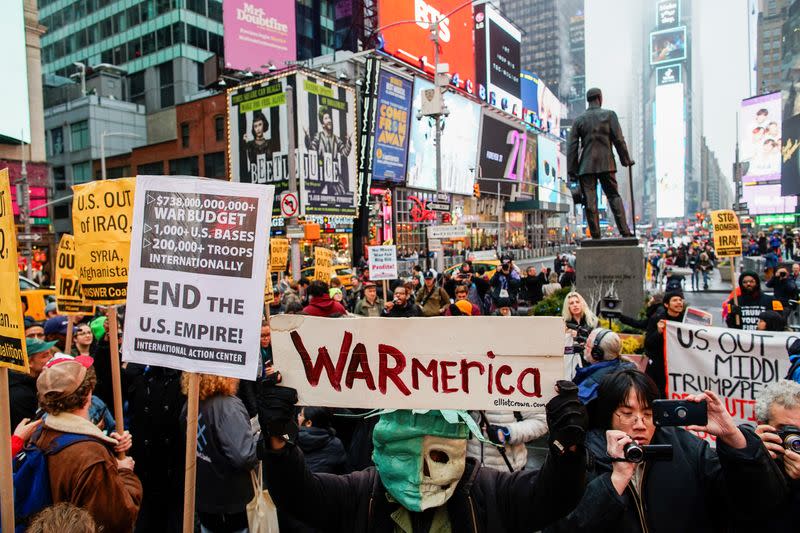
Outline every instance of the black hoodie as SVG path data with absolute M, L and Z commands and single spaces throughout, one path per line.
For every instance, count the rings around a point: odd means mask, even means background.
M 772 311 L 783 312 L 783 307 L 780 301 L 762 292 L 759 277 L 757 273 L 750 271 L 743 271 L 739 277 L 739 286 L 741 293 L 738 297 L 738 312 L 736 309 L 736 304 L 733 298 L 727 302 L 729 311 L 726 321 L 728 327 L 733 328 L 747 330 L 757 330 L 759 319 L 759 315 L 764 311 Z M 753 277 L 756 281 L 756 288 L 750 293 L 746 293 L 742 286 L 742 279 L 747 276 Z M 741 316 L 740 326 L 736 324 L 736 316 Z

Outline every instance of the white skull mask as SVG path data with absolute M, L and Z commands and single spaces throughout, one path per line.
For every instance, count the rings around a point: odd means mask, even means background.
M 428 435 L 424 437 L 422 450 L 423 456 L 420 488 L 421 504 L 421 510 L 441 506 L 450 499 L 465 469 L 467 440 L 447 438 Z

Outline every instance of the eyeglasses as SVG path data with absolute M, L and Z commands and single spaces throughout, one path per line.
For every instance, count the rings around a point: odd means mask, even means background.
M 648 424 L 653 423 L 653 417 L 652 413 L 646 413 L 642 415 L 637 415 L 633 413 L 625 413 L 615 412 L 614 414 L 619 418 L 621 422 L 627 425 L 634 425 L 640 418 L 643 423 Z

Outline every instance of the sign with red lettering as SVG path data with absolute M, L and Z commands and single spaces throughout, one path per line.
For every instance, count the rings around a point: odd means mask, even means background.
M 528 410 L 543 412 L 546 402 L 555 395 L 554 383 L 563 377 L 563 323 L 559 317 L 481 317 L 477 319 L 458 317 L 392 319 L 382 318 L 342 318 L 334 320 L 300 315 L 277 315 L 271 319 L 273 350 L 276 368 L 280 368 L 284 385 L 297 389 L 301 405 L 345 407 L 421 409 Z
M 747 331 L 712 327 L 667 321 L 665 333 L 667 384 L 668 399 L 676 399 L 710 390 L 718 394 L 737 423 L 756 424 L 755 399 L 766 386 L 781 379 L 787 374 L 790 364 L 787 354 L 788 346 L 799 337 L 797 333 L 788 333 L 761 331 Z M 712 435 L 700 435 L 713 443 Z
M 384 246 L 374 246 L 368 247 L 369 269 L 369 277 L 371 281 L 388 280 L 393 280 L 398 278 L 396 245 L 386 245 Z

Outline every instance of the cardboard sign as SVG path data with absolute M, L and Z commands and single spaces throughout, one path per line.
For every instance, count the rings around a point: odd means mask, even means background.
M 698 308 L 687 307 L 684 314 L 683 323 L 705 326 L 713 326 L 713 316 L 711 313 Z
M 334 254 L 332 250 L 321 247 L 314 247 L 315 261 L 314 276 L 315 280 L 323 281 L 329 284 L 333 273 L 333 266 Z
M 118 304 L 126 302 L 133 202 L 136 179 L 131 177 L 112 180 L 95 181 L 73 186 L 73 227 L 76 250 L 76 264 L 85 300 L 99 304 Z
M 297 389 L 301 405 L 345 407 L 421 409 L 529 410 L 543 412 L 546 403 L 555 394 L 554 384 L 563 374 L 563 321 L 558 317 L 482 317 L 478 320 L 455 317 L 393 319 L 377 318 L 340 318 L 335 320 L 299 315 L 278 315 L 271 320 L 273 351 L 276 367 L 281 370 L 284 385 Z
M 24 319 L 19 287 L 16 230 L 12 207 L 8 168 L 0 170 L 0 366 L 28 374 L 29 370 L 25 339 Z
M 156 176 L 139 176 L 134 205 L 134 232 L 131 244 L 131 266 L 122 360 L 190 371 L 254 380 L 260 364 L 259 342 L 267 262 L 267 255 L 274 187 L 256 184 L 234 183 L 196 178 Z
M 765 386 L 783 378 L 788 371 L 790 363 L 787 353 L 788 346 L 800 336 L 796 333 L 786 333 L 762 331 L 748 331 L 733 329 L 710 327 L 667 321 L 665 333 L 668 399 L 679 399 L 692 394 L 699 394 L 708 389 L 719 395 L 738 425 L 744 423 L 756 424 L 755 399 Z M 700 435 L 712 442 L 714 438 L 709 435 Z
M 58 312 L 62 314 L 76 314 L 95 315 L 95 305 L 85 301 L 82 292 L 78 273 L 75 267 L 75 246 L 74 237 L 69 234 L 63 234 L 59 243 L 57 253 L 55 278 L 56 282 L 56 299 Z
M 368 247 L 369 267 L 369 277 L 371 281 L 388 280 L 393 280 L 398 278 L 397 258 L 396 247 L 395 245 L 388 246 L 374 246 Z
M 711 212 L 711 219 L 713 230 L 713 236 L 715 253 L 719 257 L 731 257 L 740 256 L 742 252 L 741 231 L 737 215 L 731 210 L 719 210 Z
M 282 272 L 286 270 L 288 264 L 289 252 L 289 240 L 285 238 L 270 238 L 270 266 L 271 272 Z

